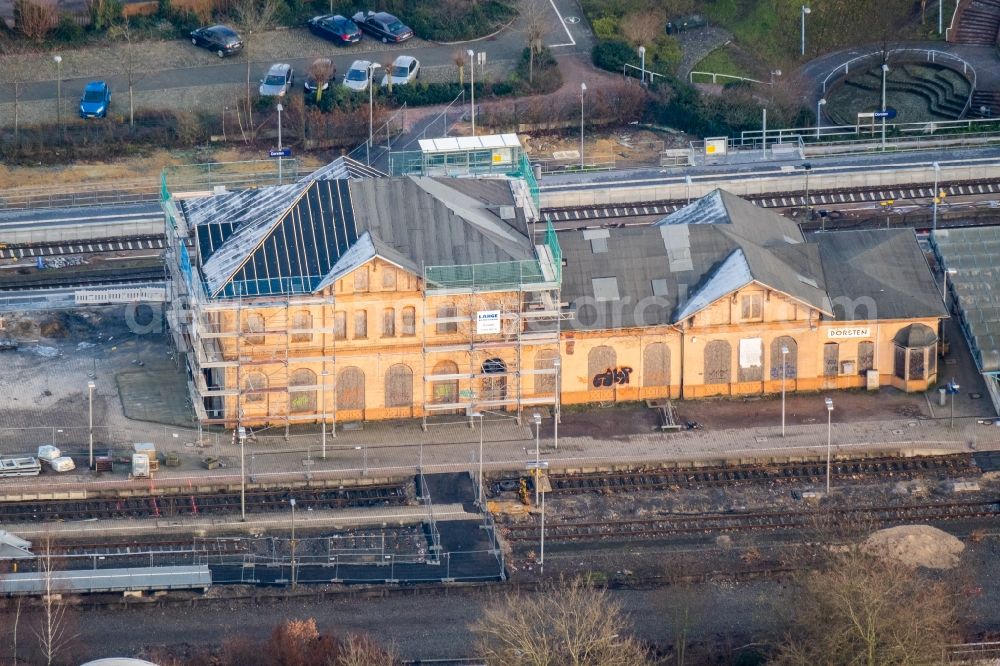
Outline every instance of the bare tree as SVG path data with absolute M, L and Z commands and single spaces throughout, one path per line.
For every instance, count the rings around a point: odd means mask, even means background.
M 248 123 L 253 134 L 251 68 L 253 58 L 253 48 L 256 43 L 256 37 L 271 27 L 275 19 L 278 5 L 276 0 L 238 0 L 233 7 L 237 23 L 241 28 L 246 58 L 246 99 L 248 119 Z
M 123 46 L 118 50 L 121 70 L 125 77 L 128 90 L 129 104 L 129 125 L 134 128 L 134 86 L 142 77 L 143 68 L 140 59 L 140 52 L 135 42 L 135 37 L 131 30 L 131 25 L 127 17 L 111 28 L 111 34 L 113 38 L 121 40 Z
M 331 60 L 326 58 L 314 60 L 308 71 L 308 75 L 316 84 L 315 100 L 318 104 L 322 98 L 323 89 L 333 78 L 335 74 L 335 68 Z
M 27 38 L 34 41 L 41 41 L 55 28 L 57 21 L 57 11 L 53 0 L 15 0 L 14 9 L 16 30 Z
M 636 45 L 643 45 L 650 48 L 663 33 L 663 30 L 667 20 L 666 15 L 661 9 L 652 10 L 633 12 L 625 16 L 621 21 L 621 29 L 625 38 Z
M 548 16 L 540 0 L 523 0 L 521 11 L 525 23 L 525 35 L 529 52 L 529 85 L 533 83 L 533 74 L 535 57 L 542 51 L 544 34 L 548 20 Z
M 453 54 L 453 61 L 456 66 L 458 71 L 459 84 L 460 88 L 464 86 L 464 71 L 466 60 L 466 55 L 464 51 L 458 51 Z
M 943 649 L 957 637 L 957 599 L 947 581 L 933 580 L 898 562 L 877 557 L 855 545 L 830 556 L 824 569 L 805 574 L 800 582 L 801 594 L 797 595 L 791 630 L 773 663 L 779 666 L 806 664 L 854 664 L 868 666 L 887 664 L 906 664 L 910 666 L 930 666 L 941 663 Z
M 471 627 L 477 639 L 477 651 L 490 666 L 550 665 L 597 666 L 641 666 L 652 662 L 641 644 L 630 636 L 620 604 L 613 600 L 606 590 L 592 588 L 577 578 L 550 585 L 534 594 L 509 594 L 488 607 L 481 619 Z
M 43 550 L 37 560 L 43 588 L 43 595 L 39 621 L 35 631 L 41 654 L 47 666 L 51 666 L 68 648 L 77 636 L 72 632 L 68 608 L 60 593 L 61 589 L 56 576 L 57 567 L 53 557 L 50 538 L 45 536 Z
M 333 666 L 392 666 L 399 663 L 399 659 L 392 650 L 384 648 L 368 635 L 351 633 L 342 641 L 339 654 Z
M 23 91 L 22 84 L 24 80 L 22 68 L 18 66 L 11 66 L 8 70 L 7 80 L 11 86 L 12 90 L 12 103 L 13 121 L 14 143 L 14 150 L 17 151 L 20 145 L 19 138 L 20 106 Z

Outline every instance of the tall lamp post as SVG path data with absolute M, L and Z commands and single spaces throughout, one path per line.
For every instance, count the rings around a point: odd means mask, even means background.
M 245 427 L 239 426 L 237 432 L 240 445 L 241 495 L 240 493 L 241 522 L 246 522 L 245 509 L 245 442 L 247 433 Z
M 781 436 L 785 437 L 786 415 L 786 406 L 785 402 L 786 390 L 786 379 L 787 357 L 789 352 L 788 347 L 783 345 L 781 348 L 782 360 L 782 409 L 781 432 Z
M 94 470 L 93 438 L 93 393 L 96 386 L 95 381 L 88 381 L 89 418 L 89 469 Z
M 890 67 L 884 62 L 881 67 L 882 75 L 882 102 L 881 106 L 882 116 L 882 125 L 881 150 L 885 152 L 886 146 L 886 109 L 887 105 L 886 100 L 886 77 Z
M 826 475 L 826 492 L 829 496 L 831 485 L 831 470 L 832 448 L 832 430 L 831 423 L 832 419 L 833 403 L 832 399 L 828 397 L 824 399 L 827 410 L 828 418 L 827 456 Z
M 804 162 L 803 167 L 805 174 L 805 198 L 804 203 L 805 211 L 805 222 L 809 221 L 811 217 L 811 204 L 809 194 L 809 177 L 812 166 L 810 162 Z
M 952 381 L 947 384 L 947 391 L 951 396 L 951 403 L 950 428 L 953 428 L 954 424 L 954 407 L 955 395 L 959 392 L 960 386 L 952 377 Z
M 827 101 L 824 97 L 817 101 L 816 118 L 816 139 L 819 140 L 820 139 L 821 125 L 821 107 L 827 103 Z
M 379 64 L 374 63 L 369 63 L 368 72 L 369 104 L 369 138 L 366 152 L 368 165 L 370 165 L 370 152 L 373 145 L 373 124 L 374 80 L 374 73 Z
M 481 510 L 485 509 L 483 484 L 484 482 L 483 461 L 484 451 L 484 413 L 478 411 L 470 414 L 470 418 L 479 418 L 479 447 L 478 470 L 478 485 L 477 502 Z
M 804 56 L 806 43 L 805 31 L 806 15 L 811 14 L 811 8 L 803 5 L 801 8 L 801 55 Z
M 281 103 L 276 104 L 277 118 L 277 124 L 278 132 L 277 136 L 278 142 L 278 166 L 279 184 L 283 184 L 282 161 L 281 151 L 283 150 L 282 141 L 282 117 L 283 107 Z
M 321 457 L 324 461 L 327 457 L 326 454 L 327 414 L 326 391 L 326 386 L 329 373 L 325 369 L 321 372 L 322 384 L 321 396 L 322 404 L 322 424 L 321 447 Z
M 645 85 L 645 55 L 646 51 L 645 47 L 640 45 L 638 48 L 638 52 L 640 56 L 641 68 L 641 85 Z
M 466 52 L 469 57 L 470 67 L 470 105 L 471 111 L 470 115 L 471 119 L 472 136 L 476 137 L 475 114 L 475 90 L 474 81 L 475 59 L 475 53 L 471 48 Z
M 953 276 L 957 274 L 957 269 L 944 269 L 943 274 L 942 299 L 947 310 L 948 306 L 947 289 L 948 276 L 951 275 Z
M 54 55 L 53 60 L 57 65 L 57 123 L 62 127 L 61 111 L 62 107 L 61 100 L 61 65 L 62 59 L 61 55 Z
M 938 4 L 939 8 L 938 15 L 938 31 L 939 35 L 943 33 L 943 10 L 944 0 L 939 0 Z
M 535 465 L 536 465 L 534 474 L 535 498 L 535 504 L 538 505 L 539 501 L 539 496 L 540 450 L 539 446 L 541 417 L 540 413 L 536 412 L 533 415 L 533 421 L 535 425 Z
M 933 214 L 932 231 L 936 231 L 938 211 L 938 206 L 940 197 L 939 186 L 939 182 L 940 166 L 938 162 L 934 162 L 932 166 L 934 170 L 933 210 Z
M 584 98 L 587 87 L 585 82 L 581 82 L 580 88 L 581 92 L 580 97 L 581 104 L 580 109 L 581 109 L 580 122 L 580 162 L 581 172 L 584 168 Z
M 296 547 L 297 545 L 295 537 L 295 510 L 296 502 L 295 498 L 291 498 L 289 501 L 291 508 L 291 540 L 290 544 L 291 552 L 291 582 L 293 591 L 296 587 Z

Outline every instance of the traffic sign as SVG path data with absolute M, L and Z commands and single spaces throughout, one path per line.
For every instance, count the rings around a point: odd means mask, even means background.
M 876 118 L 880 118 L 891 119 L 895 118 L 897 114 L 897 110 L 891 107 L 887 107 L 884 111 L 875 111 L 873 115 L 875 119 Z
M 284 157 L 291 157 L 291 149 L 286 147 L 279 150 L 273 149 L 269 151 L 269 156 L 273 158 Z

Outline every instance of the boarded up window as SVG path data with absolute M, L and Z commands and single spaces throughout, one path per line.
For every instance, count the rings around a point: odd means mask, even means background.
M 493 358 L 486 361 L 482 364 L 482 373 L 487 376 L 482 379 L 482 386 L 481 399 L 487 401 L 496 401 L 505 400 L 507 396 L 507 378 L 505 374 L 507 371 L 507 367 L 504 361 L 499 358 Z M 494 377 L 488 375 L 498 375 Z
M 860 373 L 865 373 L 869 370 L 874 370 L 874 343 L 869 341 L 864 341 L 859 343 L 858 348 L 858 369 Z
M 357 367 L 350 366 L 342 369 L 338 374 L 336 387 L 337 409 L 342 410 L 363 410 L 365 406 L 365 380 L 363 372 Z
M 369 278 L 367 265 L 355 271 L 354 276 L 354 290 L 357 292 L 365 292 L 369 290 Z
M 296 331 L 291 335 L 291 342 L 310 342 L 313 336 L 311 330 L 306 330 L 312 328 L 313 324 L 312 315 L 307 311 L 301 311 L 294 314 L 292 320 L 292 329 Z
M 589 382 L 588 387 L 592 390 L 601 386 L 594 387 L 594 378 L 599 375 L 603 375 L 609 370 L 613 370 L 617 364 L 616 351 L 610 346 L 603 345 L 593 348 L 588 355 L 588 378 Z
M 292 413 L 304 413 L 315 412 L 317 408 L 317 392 L 315 388 L 317 381 L 316 374 L 310 369 L 300 368 L 291 373 L 289 381 L 289 408 Z
M 383 320 L 382 333 L 383 337 L 395 337 L 395 312 L 394 308 L 385 308 L 383 314 Z
M 411 336 L 415 335 L 415 307 L 409 306 L 402 309 L 402 335 L 407 336 Z
M 360 339 L 367 338 L 367 312 L 364 310 L 355 311 L 354 320 L 354 339 Z
M 458 326 L 457 322 L 438 322 L 436 326 L 436 330 L 438 334 L 450 333 L 458 332 Z M 457 315 L 456 308 L 453 306 L 444 306 L 437 308 L 437 319 L 456 317 Z
M 556 388 L 556 376 L 554 370 L 554 362 L 558 353 L 554 350 L 541 350 L 536 355 L 534 362 L 534 371 L 548 371 L 548 374 L 538 374 L 534 375 L 534 393 L 537 395 L 554 395 Z
M 245 401 L 249 403 L 259 403 L 264 401 L 266 397 L 265 391 L 267 387 L 267 378 L 263 373 L 257 372 L 251 372 L 246 375 L 244 382 Z
M 741 318 L 746 320 L 749 319 L 761 319 L 762 315 L 763 299 L 761 294 L 749 294 L 742 296 L 741 302 Z
M 905 379 L 906 375 L 905 365 L 906 359 L 906 351 L 904 347 L 894 346 L 894 375 L 898 378 Z
M 432 382 L 432 391 L 431 402 L 437 404 L 449 404 L 458 402 L 458 388 L 459 384 L 457 379 L 447 379 Z M 449 375 L 458 373 L 458 368 L 457 364 L 451 361 L 443 361 L 436 364 L 432 371 L 432 375 Z
M 731 380 L 731 363 L 732 351 L 729 342 L 721 340 L 713 340 L 706 345 L 704 353 L 704 378 L 705 384 L 729 384 Z
M 739 351 L 738 382 L 760 381 L 763 379 L 763 346 L 761 338 L 740 339 Z
M 825 343 L 824 348 L 824 376 L 831 377 L 839 376 L 839 343 Z
M 770 379 L 779 381 L 783 376 L 787 379 L 797 378 L 797 343 L 795 339 L 789 336 L 780 336 L 772 340 L 770 351 Z M 787 350 L 787 354 L 782 353 L 783 348 Z
M 396 270 L 390 267 L 385 267 L 382 271 L 382 288 L 386 290 L 396 290 Z
M 387 370 L 385 389 L 385 407 L 411 407 L 413 400 L 413 380 L 412 371 L 406 364 L 394 364 Z
M 347 316 L 345 311 L 337 311 L 334 313 L 333 332 L 335 340 L 343 340 L 347 338 L 346 329 L 346 320 Z
M 670 385 L 669 349 L 665 343 L 653 343 L 646 346 L 643 353 L 643 379 L 642 386 L 647 387 L 661 387 Z
M 255 313 L 249 313 L 246 317 L 245 330 L 245 339 L 248 344 L 262 344 L 266 341 L 263 333 L 265 329 L 265 323 L 262 315 Z
M 925 360 L 926 348 L 908 349 L 909 357 L 909 370 L 908 375 L 910 380 L 920 380 L 925 378 Z

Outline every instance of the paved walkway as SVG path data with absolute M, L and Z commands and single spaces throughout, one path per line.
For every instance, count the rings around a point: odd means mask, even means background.
M 682 51 L 682 56 L 677 73 L 679 78 L 686 80 L 689 74 L 700 61 L 713 51 L 729 43 L 733 35 L 722 27 L 712 25 L 701 28 L 680 33 L 676 35 Z

